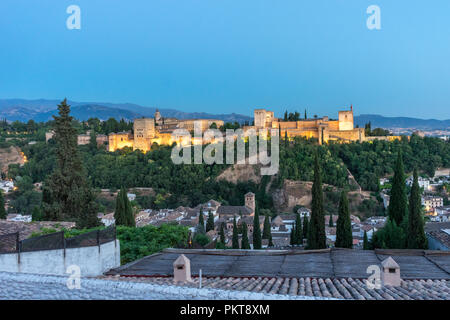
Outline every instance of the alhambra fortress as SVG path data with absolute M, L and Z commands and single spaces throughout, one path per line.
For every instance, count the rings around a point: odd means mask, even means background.
M 353 106 L 349 110 L 339 111 L 337 120 L 331 119 L 327 116 L 320 118 L 301 119 L 297 121 L 287 121 L 274 117 L 274 112 L 263 109 L 255 109 L 253 126 L 242 126 L 244 133 L 254 130 L 267 129 L 275 129 L 282 138 L 286 136 L 290 139 L 298 136 L 317 139 L 320 144 L 337 141 L 342 143 L 356 141 L 363 142 L 377 139 L 390 141 L 401 138 L 397 136 L 374 136 L 366 137 L 364 128 L 359 128 L 354 126 Z M 153 143 L 168 145 L 181 142 L 180 138 L 172 135 L 176 129 L 184 129 L 190 132 L 194 131 L 194 125 L 203 133 L 214 125 L 217 129 L 224 125 L 224 121 L 216 119 L 186 119 L 164 118 L 157 109 L 153 118 L 139 118 L 134 120 L 133 131 L 112 133 L 107 136 L 101 135 L 96 136 L 98 144 L 108 143 L 108 150 L 112 152 L 125 147 L 146 152 L 150 149 Z M 78 135 L 78 144 L 88 144 L 90 139 L 89 134 Z M 191 144 L 201 144 L 206 140 L 191 137 Z M 51 138 L 54 133 L 47 133 L 47 140 Z

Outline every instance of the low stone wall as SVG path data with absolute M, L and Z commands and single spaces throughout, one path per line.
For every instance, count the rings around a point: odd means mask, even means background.
M 8 272 L 27 273 L 51 275 L 66 275 L 67 268 L 72 265 L 80 266 L 81 276 L 98 276 L 111 269 L 120 266 L 120 245 L 119 240 L 116 240 L 96 246 L 51 250 L 46 250 L 27 252 L 0 254 L 0 271 Z
M 92 279 L 86 279 L 82 278 L 80 284 L 80 289 L 69 289 L 67 286 L 68 277 L 11 273 L 4 273 L 0 272 L 0 300 L 6 300 L 10 299 L 23 300 L 31 299 L 48 300 L 68 299 L 73 300 L 124 300 L 203 300 L 305 300 L 336 300 L 330 298 L 282 295 L 278 294 L 259 293 L 244 291 L 237 291 L 213 289 L 205 289 L 191 288 L 180 286 L 173 286 L 131 282 L 127 281 Z

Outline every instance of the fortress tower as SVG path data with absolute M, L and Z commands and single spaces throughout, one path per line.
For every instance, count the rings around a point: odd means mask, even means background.
M 151 145 L 151 139 L 155 138 L 156 134 L 155 127 L 155 123 L 153 118 L 142 118 L 138 119 L 135 119 L 133 129 L 134 127 L 134 141 L 133 150 L 139 149 L 146 153 L 150 149 Z
M 338 112 L 339 116 L 339 129 L 340 131 L 347 130 L 353 130 L 354 128 L 353 110 L 351 105 L 351 110 L 349 111 L 340 111 Z
M 255 194 L 251 192 L 247 192 L 249 193 L 245 194 L 245 205 L 253 210 L 254 213 L 255 209 Z

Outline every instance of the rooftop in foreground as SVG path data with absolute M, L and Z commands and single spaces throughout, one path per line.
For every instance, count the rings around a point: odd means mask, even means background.
M 371 265 L 380 265 L 381 261 L 390 256 L 400 265 L 401 279 L 450 280 L 450 252 L 422 250 L 368 250 L 330 249 L 305 251 L 301 250 L 211 250 L 165 249 L 164 251 L 154 254 L 112 270 L 106 274 L 113 275 L 145 277 L 168 277 L 173 276 L 173 263 L 181 253 L 191 260 L 191 275 L 196 276 L 201 268 L 204 277 L 290 277 L 301 278 L 305 277 L 318 278 L 347 278 L 364 279 L 368 278 L 367 267 Z
M 283 250 L 194 250 L 166 249 L 164 251 L 109 271 L 105 277 L 110 280 L 144 283 L 173 286 L 180 286 L 188 288 L 198 287 L 200 283 L 199 270 L 202 270 L 202 287 L 242 292 L 287 295 L 293 298 L 300 297 L 369 300 L 450 300 L 450 253 L 441 251 L 407 250 L 379 250 L 371 251 L 340 249 L 330 249 L 310 251 Z M 381 266 L 383 261 L 386 268 L 400 267 L 401 280 L 399 285 L 392 285 L 386 282 L 379 288 L 369 288 L 366 281 L 371 273 L 366 273 L 369 266 Z M 190 261 L 192 281 L 174 284 L 174 261 L 183 253 Z

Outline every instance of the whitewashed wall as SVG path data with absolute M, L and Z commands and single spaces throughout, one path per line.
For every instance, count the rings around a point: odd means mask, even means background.
M 65 250 L 65 256 L 63 249 L 38 251 L 17 253 L 0 254 L 0 271 L 11 272 L 17 272 L 50 275 L 66 275 L 67 268 L 71 265 L 79 265 L 82 276 L 98 276 L 111 269 L 120 266 L 120 241 L 116 240 L 96 246 L 77 248 L 69 248 Z

